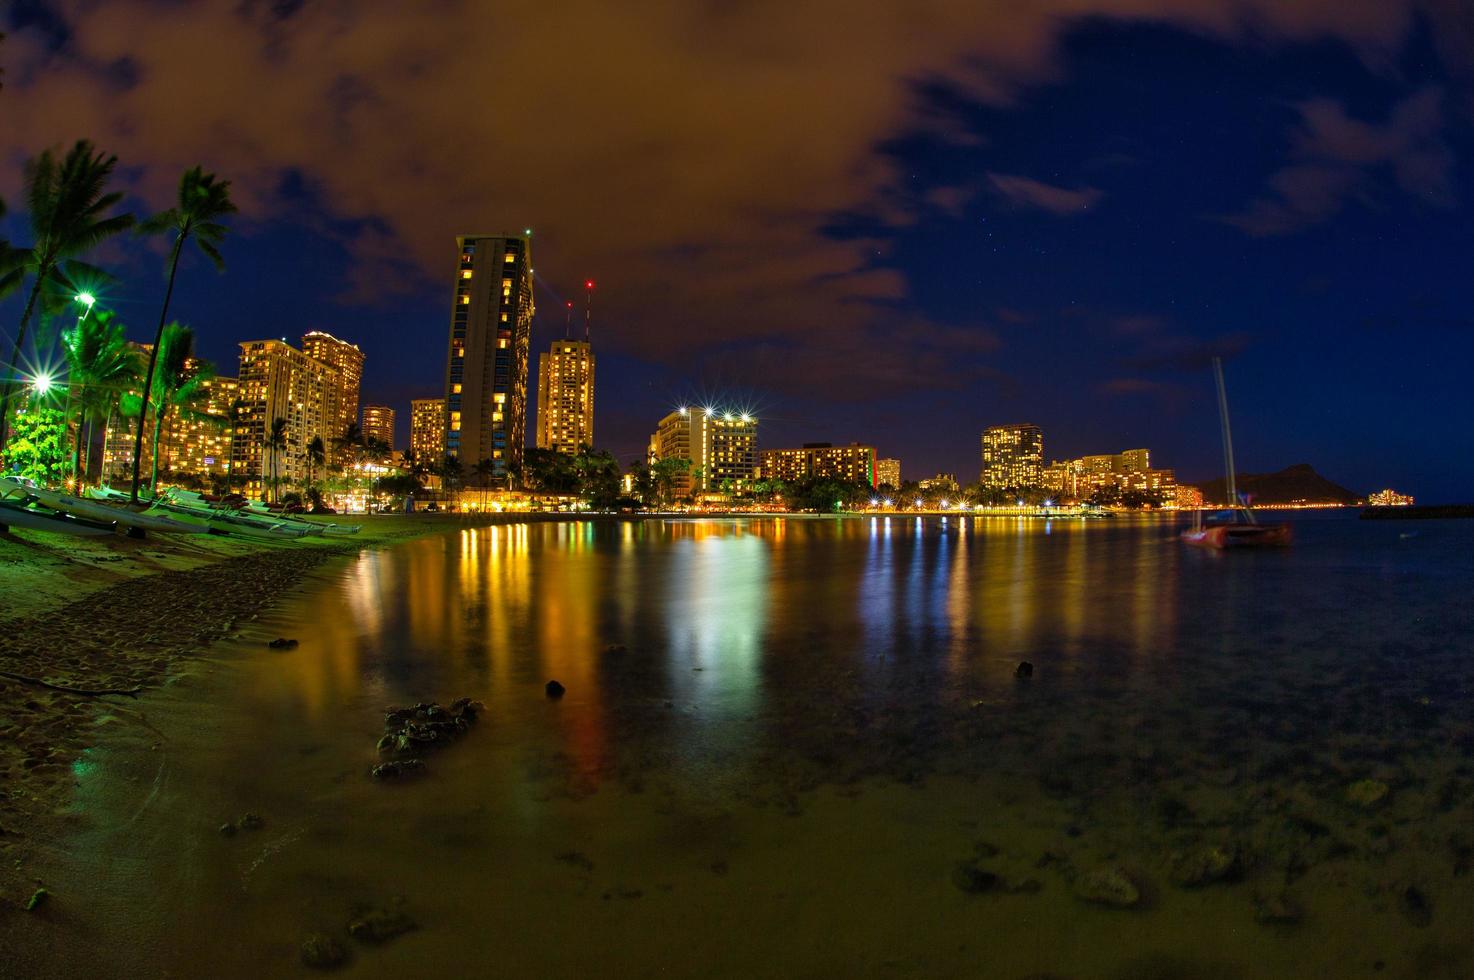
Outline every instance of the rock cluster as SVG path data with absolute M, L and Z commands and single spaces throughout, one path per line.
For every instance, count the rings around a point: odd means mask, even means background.
M 371 773 L 376 779 L 394 778 L 423 770 L 423 762 L 417 757 L 419 753 L 457 739 L 475 723 L 484 705 L 467 697 L 461 697 L 444 707 L 437 703 L 419 703 L 411 707 L 391 709 L 385 716 L 385 733 L 378 741 L 377 748 L 381 754 L 396 757 L 373 767 Z

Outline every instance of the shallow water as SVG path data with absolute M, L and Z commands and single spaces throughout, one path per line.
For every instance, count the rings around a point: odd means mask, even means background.
M 341 937 L 354 975 L 1115 977 L 1474 976 L 1474 649 L 1470 589 L 1474 522 L 1362 522 L 1336 516 L 1298 519 L 1291 550 L 1221 555 L 1182 548 L 1167 521 L 1041 522 L 910 518 L 612 522 L 484 528 L 365 555 L 323 577 L 199 671 L 130 708 L 79 765 L 73 839 L 49 879 L 55 899 L 44 933 L 56 974 L 247 977 L 300 974 L 299 944 L 313 930 Z M 467 695 L 485 702 L 483 721 L 457 743 L 428 755 L 423 778 L 386 785 L 368 778 L 386 707 Z M 344 932 L 353 906 L 401 901 L 420 929 L 380 946 L 359 945 Z M 1135 908 L 1111 909 L 1076 897 L 1084 876 L 1117 868 L 1142 894 Z M 1212 846 L 1233 859 L 1222 880 L 1182 886 L 1184 860 Z M 967 894 L 953 881 L 960 862 L 997 876 L 984 894 Z M 1255 912 L 1272 899 L 1303 911 L 1298 922 L 1259 922 Z M 215 828 L 251 810 L 266 827 L 224 839 Z M 1347 795 L 1367 778 L 1387 786 L 1386 798 L 1364 807 Z M 264 638 L 297 636 L 297 650 L 267 651 Z M 561 702 L 543 697 L 550 677 L 568 688 Z

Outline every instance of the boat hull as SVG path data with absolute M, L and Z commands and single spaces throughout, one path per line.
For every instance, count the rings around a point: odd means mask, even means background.
M 1214 525 L 1182 531 L 1182 539 L 1187 545 L 1213 550 L 1231 550 L 1247 548 L 1282 547 L 1290 544 L 1292 535 L 1289 524 L 1275 524 L 1265 525 L 1238 523 Z
M 79 518 L 55 511 L 41 511 L 8 501 L 0 501 L 0 528 L 21 528 L 61 533 L 70 535 L 98 537 L 113 535 L 117 525 Z

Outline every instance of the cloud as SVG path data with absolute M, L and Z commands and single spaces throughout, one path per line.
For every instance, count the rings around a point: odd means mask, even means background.
M 1143 372 L 1166 371 L 1196 372 L 1208 369 L 1214 356 L 1229 359 L 1244 351 L 1252 341 L 1251 335 L 1245 332 L 1230 332 L 1206 339 L 1176 335 L 1160 335 L 1147 340 L 1137 352 L 1122 360 L 1133 371 Z
M 1443 139 L 1443 91 L 1429 86 L 1395 106 L 1384 125 L 1351 118 L 1340 103 L 1326 99 L 1314 99 L 1298 106 L 1301 118 L 1291 136 L 1293 162 L 1270 176 L 1268 193 L 1252 201 L 1245 211 L 1220 219 L 1255 237 L 1290 234 L 1334 217 L 1355 197 L 1371 200 L 1376 190 L 1375 174 L 1385 169 L 1399 189 L 1433 207 L 1451 207 L 1458 201 L 1453 186 L 1454 155 Z
M 976 144 L 962 116 L 940 111 L 917 93 L 938 85 L 965 101 L 1007 106 L 1024 87 L 1060 76 L 1059 40 L 1069 28 L 1093 16 L 1167 24 L 1232 41 L 1341 39 L 1373 59 L 1390 59 L 1410 30 L 1411 1 L 1348 5 L 1337 0 L 1057 0 L 1007 5 L 937 0 L 843 8 L 814 4 L 647 2 L 634 7 L 590 0 L 506 6 L 466 0 L 269 3 L 259 0 L 56 0 L 58 30 L 14 30 L 7 40 L 0 150 L 0 195 L 14 199 L 20 161 L 40 148 L 87 136 L 121 157 L 139 194 L 161 207 L 181 170 L 199 162 L 233 180 L 244 230 L 284 222 L 329 229 L 355 259 L 349 280 L 319 285 L 368 303 L 387 290 L 429 289 L 450 274 L 456 233 L 533 226 L 538 274 L 555 283 L 599 279 L 603 333 L 612 347 L 668 365 L 683 365 L 737 341 L 793 353 L 792 363 L 860 362 L 910 288 L 870 240 L 837 240 L 828 230 L 833 216 L 920 207 L 962 208 L 967 190 L 895 199 L 901 178 L 879 146 L 897 135 L 921 130 Z M 1100 192 L 997 174 L 990 186 L 1021 205 L 1068 215 L 1097 202 Z M 1436 187 L 1438 155 L 1403 152 L 1396 157 L 1407 182 Z M 924 388 L 936 361 L 900 360 L 887 382 Z M 298 175 L 306 196 L 284 192 L 285 176 Z M 972 342 L 937 326 L 939 344 Z
M 988 173 L 988 178 L 995 190 L 1016 207 L 1034 208 L 1046 211 L 1057 216 L 1068 216 L 1082 213 L 1095 205 L 1103 197 L 1103 191 L 1090 187 L 1075 189 L 1059 187 L 1021 176 Z

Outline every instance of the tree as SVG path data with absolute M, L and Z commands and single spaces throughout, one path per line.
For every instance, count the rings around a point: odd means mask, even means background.
M 139 485 L 144 416 L 150 401 L 150 387 L 154 378 L 156 362 L 159 356 L 182 248 L 187 240 L 193 239 L 197 247 L 221 272 L 225 268 L 218 247 L 228 230 L 221 220 L 238 209 L 229 198 L 230 181 L 220 181 L 197 166 L 183 173 L 179 185 L 176 206 L 147 219 L 139 229 L 145 234 L 173 232 L 175 236 L 170 252 L 166 290 L 147 371 L 135 442 L 131 495 L 132 501 L 137 502 Z
M 17 412 L 11 440 L 0 454 L 5 470 L 17 470 L 19 475 L 43 485 L 54 485 L 63 479 L 69 456 L 66 443 L 66 417 L 63 411 L 36 403 L 22 406 Z
M 62 337 L 68 365 L 69 404 L 77 419 L 73 471 L 79 495 L 90 471 L 90 449 L 96 424 L 102 422 L 106 433 L 126 391 L 138 382 L 143 367 L 138 350 L 127 342 L 125 328 L 111 311 L 97 310 L 90 316 L 85 316 Z M 84 444 L 87 449 L 87 459 L 83 457 Z
M 308 481 L 309 486 L 313 483 L 317 467 L 324 465 L 326 458 L 326 448 L 321 436 L 314 436 L 307 446 L 307 458 L 309 466 Z
M 669 504 L 677 480 L 682 476 L 691 472 L 691 460 L 683 457 L 668 457 L 656 461 L 651 468 L 658 498 L 662 504 Z
M 214 374 L 213 366 L 206 362 L 197 360 L 194 355 L 194 332 L 190 327 L 175 322 L 168 324 L 161 337 L 160 349 L 153 352 L 154 377 L 145 383 L 145 392 L 150 392 L 151 404 L 136 407 L 133 396 L 126 399 L 125 411 L 145 420 L 149 411 L 153 412 L 151 473 L 149 483 L 150 491 L 156 494 L 160 462 L 160 441 L 163 428 L 170 414 L 178 414 L 193 421 L 221 421 L 192 407 Z
M 279 486 L 278 468 L 280 452 L 286 448 L 288 444 L 287 434 L 288 420 L 282 417 L 275 417 L 272 422 L 266 442 L 266 448 L 270 451 L 271 459 L 271 479 L 272 495 L 274 499 L 278 496 Z
M 442 462 L 440 469 L 444 490 L 447 495 L 457 493 L 464 479 L 465 468 L 456 455 L 447 455 Z
M 653 501 L 656 491 L 654 475 L 650 467 L 642 461 L 638 461 L 631 466 L 632 484 L 633 493 L 639 501 L 647 505 Z
M 489 457 L 476 461 L 471 470 L 474 481 L 481 489 L 481 507 L 485 508 L 485 490 L 491 477 L 495 475 L 495 465 Z
M 601 510 L 609 510 L 615 507 L 620 496 L 620 470 L 616 458 L 607 451 L 583 447 L 573 460 L 573 468 L 578 478 L 578 492 L 589 506 Z
M 34 241 L 29 249 L 16 250 L 8 246 L 0 272 L 0 295 L 19 286 L 27 275 L 32 281 L 17 329 L 0 396 L 0 447 L 4 446 L 17 365 L 21 363 L 24 342 L 45 286 L 70 289 L 79 272 L 91 271 L 80 263 L 66 261 L 85 253 L 112 236 L 132 227 L 134 218 L 127 213 L 107 215 L 122 199 L 122 194 L 105 190 L 118 158 L 95 151 L 92 143 L 79 139 L 60 162 L 49 149 L 27 163 L 24 174 L 28 214 Z

